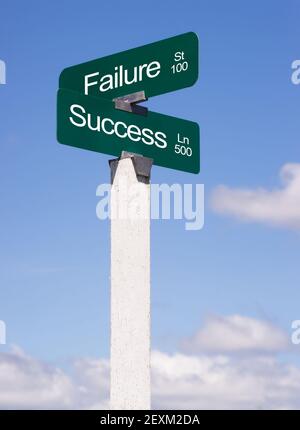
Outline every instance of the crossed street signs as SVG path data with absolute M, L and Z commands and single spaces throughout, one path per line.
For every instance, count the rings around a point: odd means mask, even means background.
M 149 111 L 140 106 L 136 106 L 137 102 L 159 94 L 165 93 L 193 85 L 198 78 L 198 40 L 196 34 L 190 32 L 178 36 L 81 64 L 63 70 L 60 76 L 57 103 L 57 138 L 60 143 L 120 157 L 122 150 L 137 153 L 154 159 L 154 164 L 179 170 L 195 173 L 199 172 L 200 155 L 199 146 L 199 127 L 197 123 Z

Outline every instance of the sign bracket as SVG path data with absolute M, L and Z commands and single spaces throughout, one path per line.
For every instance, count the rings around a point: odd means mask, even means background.
M 140 106 L 136 104 L 147 100 L 149 99 L 145 96 L 145 91 L 140 91 L 128 95 L 116 98 L 113 99 L 113 100 L 115 104 L 115 109 L 121 110 L 141 115 L 146 116 L 148 112 L 148 108 L 141 106 Z
M 151 174 L 151 168 L 153 164 L 153 159 L 151 158 L 145 157 L 141 154 L 126 151 L 122 151 L 121 155 L 118 159 L 109 160 L 109 164 L 111 168 L 111 183 L 113 183 L 116 170 L 118 162 L 123 159 L 127 158 L 131 158 L 135 172 L 137 180 L 144 183 L 149 183 Z

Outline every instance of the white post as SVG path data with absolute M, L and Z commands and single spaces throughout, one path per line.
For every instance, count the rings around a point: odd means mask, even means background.
M 112 181 L 111 196 L 111 356 L 110 360 L 111 364 L 110 408 L 126 410 L 150 409 L 151 396 L 150 381 L 150 173 L 152 160 L 138 155 L 123 152 L 122 158 L 110 161 Z

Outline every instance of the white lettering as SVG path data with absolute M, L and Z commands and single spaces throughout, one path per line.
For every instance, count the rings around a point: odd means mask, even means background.
M 89 88 L 94 86 L 98 86 L 99 92 L 106 92 L 114 89 L 123 87 L 125 85 L 129 86 L 133 84 L 138 82 L 142 82 L 144 78 L 148 78 L 152 79 L 157 77 L 160 73 L 161 69 L 161 64 L 157 61 L 153 61 L 147 65 L 147 63 L 136 66 L 130 69 L 126 69 L 123 65 L 115 66 L 113 73 L 109 74 L 109 73 L 101 76 L 99 72 L 92 73 L 84 76 L 84 94 L 87 95 L 89 94 Z M 90 79 L 95 78 L 97 79 Z
M 79 123 L 79 124 L 74 121 L 72 117 L 69 117 L 70 120 L 72 124 L 78 127 L 83 127 L 86 125 L 86 121 L 85 117 L 76 112 L 75 109 L 79 109 L 80 110 L 84 113 L 85 113 L 85 109 L 82 106 L 75 104 L 71 106 L 70 110 L 72 114 L 81 119 L 82 119 L 82 123 Z
M 138 125 L 132 124 L 127 125 L 125 122 L 121 121 L 114 122 L 111 118 L 102 118 L 101 116 L 87 112 L 81 105 L 73 104 L 70 108 L 70 112 L 74 115 L 69 117 L 70 122 L 77 127 L 83 127 L 87 126 L 91 131 L 101 132 L 101 131 L 108 135 L 112 135 L 114 134 L 119 138 L 129 138 L 131 141 L 136 142 L 141 141 L 147 145 L 154 145 L 163 150 L 167 147 L 167 135 L 160 131 L 153 132 L 151 129 L 145 128 L 141 129 Z
M 97 72 L 87 75 L 84 76 L 84 84 L 85 86 L 84 91 L 85 95 L 88 95 L 88 89 L 90 86 L 97 85 L 97 81 L 93 81 L 92 83 L 89 83 L 89 78 L 91 77 L 98 76 L 99 74 L 99 72 Z

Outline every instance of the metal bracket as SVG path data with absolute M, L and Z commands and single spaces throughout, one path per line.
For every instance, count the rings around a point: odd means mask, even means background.
M 132 93 L 132 94 L 116 98 L 113 99 L 113 100 L 115 104 L 115 109 L 121 110 L 134 113 L 137 114 L 146 116 L 149 110 L 145 107 L 137 105 L 137 103 L 142 102 L 148 100 L 146 96 L 144 91 L 138 91 L 140 92 Z
M 153 159 L 145 157 L 140 154 L 138 154 L 126 151 L 122 151 L 121 155 L 118 159 L 109 160 L 109 164 L 111 168 L 111 183 L 113 183 L 115 174 L 116 172 L 119 161 L 125 158 L 131 158 L 135 170 L 136 176 L 138 181 L 148 184 L 150 183 L 151 169 L 153 163 Z

